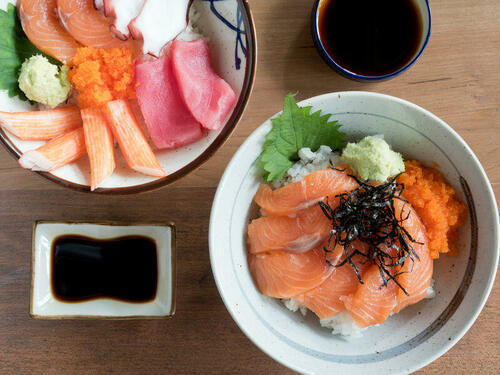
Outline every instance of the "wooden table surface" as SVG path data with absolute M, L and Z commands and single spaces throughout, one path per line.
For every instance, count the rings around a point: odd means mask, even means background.
M 377 91 L 406 99 L 428 109 L 452 126 L 468 143 L 482 162 L 496 193 L 500 198 L 500 4 L 498 0 L 476 0 L 432 1 L 433 27 L 430 43 L 418 63 L 403 75 L 386 82 L 365 84 L 352 82 L 333 73 L 322 61 L 314 49 L 309 30 L 309 16 L 313 0 L 250 0 L 258 35 L 258 71 L 253 92 L 244 116 L 233 135 L 223 148 L 199 170 L 170 187 L 143 195 L 123 197 L 107 197 L 76 193 L 64 189 L 20 168 L 5 150 L 0 150 L 0 374 L 121 374 L 289 374 L 293 373 L 268 357 L 249 341 L 232 320 L 219 297 L 210 268 L 207 238 L 210 208 L 218 182 L 226 165 L 238 147 L 257 126 L 281 108 L 284 94 L 298 91 L 298 100 L 332 91 L 353 90 Z M 40 219 L 55 220 L 173 220 L 178 227 L 178 274 L 177 313 L 172 320 L 134 321 L 38 321 L 29 318 L 31 228 L 33 222 Z M 497 280 L 488 302 L 475 324 L 460 342 L 446 354 L 422 370 L 418 374 L 499 374 L 500 284 Z

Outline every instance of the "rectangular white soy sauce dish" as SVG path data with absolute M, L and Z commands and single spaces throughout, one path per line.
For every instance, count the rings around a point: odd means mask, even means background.
M 58 222 L 40 221 L 34 224 L 32 243 L 32 274 L 30 314 L 35 319 L 138 319 L 167 318 L 173 316 L 175 309 L 175 260 L 176 240 L 174 223 L 148 223 L 140 224 L 114 223 Z M 99 298 L 76 302 L 65 302 L 56 298 L 52 290 L 52 246 L 55 239 L 65 235 L 74 235 L 88 237 L 98 240 L 103 240 L 129 236 L 142 236 L 151 238 L 156 242 L 157 262 L 157 287 L 156 294 L 153 300 L 141 303 L 128 302 L 107 298 Z

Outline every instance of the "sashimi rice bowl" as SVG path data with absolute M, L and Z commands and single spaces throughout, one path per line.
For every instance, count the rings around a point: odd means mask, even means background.
M 433 260 L 438 259 L 441 253 L 457 255 L 457 234 L 467 217 L 467 206 L 457 198 L 455 191 L 436 168 L 423 166 L 419 160 L 404 160 L 401 154 L 392 150 L 382 134 L 365 137 L 358 142 L 345 144 L 340 125 L 297 105 L 292 95 L 287 95 L 282 116 L 273 120 L 273 128 L 267 137 L 258 164 L 262 167 L 266 183 L 260 186 L 254 198 L 261 215 L 249 222 L 247 243 L 249 267 L 258 290 L 266 296 L 281 299 L 288 309 L 306 314 L 309 309 L 320 318 L 320 324 L 343 336 L 361 336 L 361 331 L 371 326 L 384 323 L 390 316 L 426 298 L 433 298 Z
M 463 335 L 478 314 L 488 295 L 498 260 L 498 220 L 495 202 L 487 179 L 472 153 L 453 131 L 431 114 L 410 103 L 380 94 L 348 92 L 317 97 L 298 104 L 292 94 L 286 95 L 282 112 L 269 120 L 251 136 L 234 157 L 221 181 L 212 210 L 210 233 L 211 261 L 218 287 L 229 310 L 242 329 L 259 347 L 284 364 L 304 373 L 323 373 L 328 370 L 389 371 L 406 374 L 438 357 Z M 473 199 L 484 199 L 481 219 Z M 397 364 L 398 357 L 409 360 L 408 364 Z M 485 280 L 478 272 L 488 275 Z
M 22 167 L 34 171 L 65 186 L 84 191 L 133 193 L 147 190 L 167 184 L 185 175 L 206 161 L 222 144 L 232 131 L 242 113 L 251 88 L 254 70 L 254 33 L 247 9 L 241 0 L 222 1 L 216 5 L 200 0 L 178 0 L 166 2 L 159 0 L 19 0 L 0 3 L 0 49 L 5 56 L 0 63 L 2 78 L 0 82 L 0 138 Z

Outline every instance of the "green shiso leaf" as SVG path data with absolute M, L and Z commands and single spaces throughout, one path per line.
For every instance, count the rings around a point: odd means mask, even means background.
M 341 125 L 336 121 L 329 121 L 331 116 L 330 114 L 321 115 L 321 111 L 311 112 L 312 107 L 299 107 L 294 98 L 294 94 L 289 94 L 285 97 L 283 111 L 281 115 L 275 118 L 271 119 L 273 126 L 271 130 L 266 137 L 262 152 L 259 158 L 260 167 L 264 170 L 264 179 L 268 182 L 281 179 L 289 168 L 298 160 L 298 151 L 302 148 L 307 147 L 316 152 L 320 146 L 326 145 L 335 150 L 344 146 L 344 140 L 345 134 L 339 131 Z
M 14 5 L 9 3 L 7 11 L 0 9 L 0 89 L 4 90 L 8 90 L 9 97 L 17 96 L 22 100 L 28 100 L 18 85 L 19 71 L 24 60 L 34 55 L 40 54 L 48 58 L 52 64 L 62 65 L 61 63 L 53 58 L 46 55 L 36 48 L 29 40 L 24 33 Z

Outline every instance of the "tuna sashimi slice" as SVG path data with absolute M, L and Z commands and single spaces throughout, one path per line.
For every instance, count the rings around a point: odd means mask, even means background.
M 184 100 L 194 117 L 207 129 L 217 129 L 221 127 L 236 102 L 236 95 L 230 85 L 217 75 L 211 65 L 209 48 L 205 39 L 201 39 L 193 41 L 184 41 L 174 40 L 171 45 L 171 51 L 174 69 Z
M 323 250 L 319 249 L 315 249 L 304 253 L 295 254 L 279 251 L 269 253 L 249 254 L 248 259 L 250 270 L 254 280 L 261 293 L 267 296 L 278 298 L 289 298 L 305 292 L 321 284 L 330 274 L 334 269 L 325 262 Z
M 297 213 L 296 217 L 278 216 L 267 216 L 255 219 L 248 225 L 248 247 L 250 253 L 257 253 L 278 250 L 286 251 L 294 253 L 299 253 L 307 251 L 321 244 L 327 237 L 332 227 L 330 221 L 323 213 L 318 204 L 312 207 Z
M 326 197 L 332 198 L 341 193 L 355 189 L 358 185 L 356 181 L 345 172 L 332 169 L 325 169 L 311 173 L 298 182 L 289 184 L 277 189 L 272 190 L 270 186 L 266 184 L 260 186 L 254 198 L 255 202 L 267 213 L 273 215 L 289 215 L 315 204 L 320 200 Z
M 104 112 L 116 140 L 129 167 L 138 172 L 148 175 L 158 177 L 163 177 L 167 175 L 161 167 L 152 150 L 140 129 L 129 102 L 126 100 L 120 99 L 109 102 L 104 106 Z
M 104 15 L 113 19 L 113 23 L 111 26 L 111 31 L 119 38 L 123 40 L 129 39 L 130 31 L 128 27 L 129 24 L 134 18 L 138 16 L 144 4 L 145 0 L 104 0 Z
M 53 139 L 37 149 L 28 151 L 21 156 L 18 163 L 24 168 L 36 171 L 51 171 L 76 160 L 86 154 L 85 140 L 83 128 L 81 127 L 60 137 Z
M 43 1 L 37 0 L 18 0 L 18 7 L 19 15 L 23 29 L 26 35 L 33 44 L 42 51 L 64 63 L 69 63 L 75 54 L 77 49 L 80 45 L 64 28 L 59 22 L 56 11 L 57 7 L 57 0 L 47 0 Z
M 144 4 L 138 16 L 131 21 L 128 26 L 133 38 L 137 40 L 143 40 L 143 53 L 159 56 L 163 47 L 172 40 L 187 27 L 187 16 L 190 0 L 145 0 Z
M 0 125 L 14 135 L 23 140 L 48 140 L 59 136 L 81 126 L 82 122 L 79 109 L 75 106 L 67 106 L 54 109 L 41 111 L 19 112 L 0 112 Z
M 203 131 L 201 126 L 188 109 L 180 95 L 179 88 L 174 74 L 170 57 L 165 55 L 158 59 L 151 61 L 137 61 L 135 67 L 136 95 L 151 138 L 156 147 L 160 149 L 178 147 L 189 144 L 203 137 Z
M 96 108 L 82 109 L 81 113 L 85 138 L 86 147 L 89 158 L 91 170 L 91 192 L 99 187 L 106 178 L 112 174 L 115 168 L 114 143 L 112 133 L 102 112 Z
M 57 0 L 57 11 L 61 22 L 74 39 L 86 46 L 101 48 L 126 47 L 134 49 L 134 44 L 130 41 L 122 41 L 114 37 L 110 31 L 110 22 L 102 13 L 95 9 L 93 0 Z

